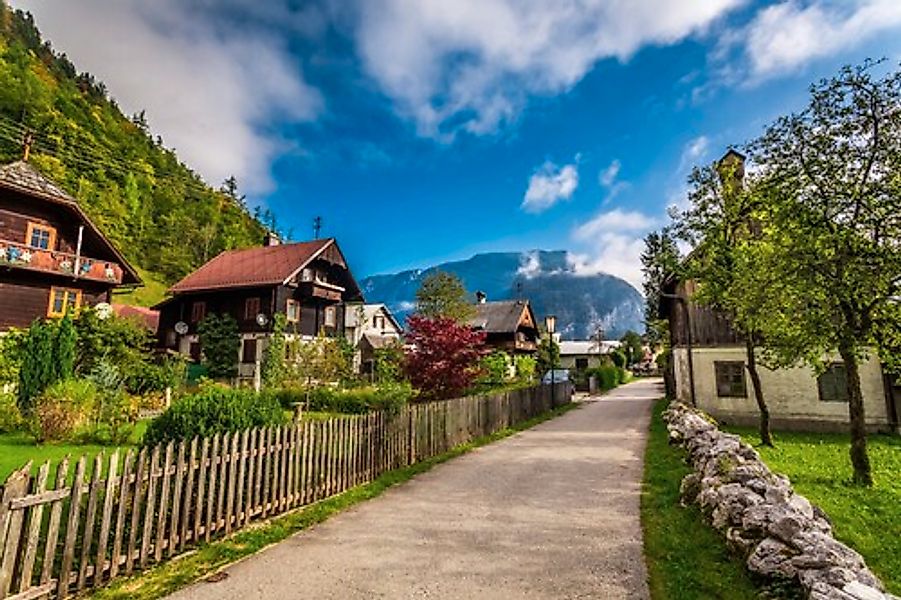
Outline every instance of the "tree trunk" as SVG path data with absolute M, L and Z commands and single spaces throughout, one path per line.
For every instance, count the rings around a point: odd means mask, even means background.
M 769 410 L 764 398 L 759 373 L 757 366 L 755 352 L 755 338 L 753 334 L 748 334 L 746 338 L 747 368 L 752 384 L 754 395 L 759 411 L 759 432 L 762 445 L 772 447 L 773 445 L 770 428 L 770 417 Z
M 871 486 L 873 482 L 868 454 L 865 421 L 865 411 L 861 387 L 858 359 L 850 344 L 842 344 L 839 348 L 839 352 L 844 362 L 847 378 L 847 390 L 849 402 L 849 411 L 851 438 L 850 456 L 853 468 L 853 482 L 858 485 Z

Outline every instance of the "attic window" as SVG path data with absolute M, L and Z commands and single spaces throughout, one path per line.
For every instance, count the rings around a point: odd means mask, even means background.
M 36 223 L 29 222 L 27 227 L 26 236 L 26 241 L 29 246 L 36 249 L 51 250 L 55 247 L 56 231 L 53 227 Z

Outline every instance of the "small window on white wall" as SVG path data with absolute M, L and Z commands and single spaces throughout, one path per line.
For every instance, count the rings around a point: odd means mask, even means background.
M 718 397 L 747 397 L 747 391 L 745 383 L 744 367 L 744 363 L 740 361 L 717 361 L 714 363 L 717 391 Z
M 834 363 L 829 366 L 825 372 L 818 377 L 818 389 L 820 401 L 827 402 L 848 402 L 847 379 L 847 374 L 845 365 L 841 363 Z

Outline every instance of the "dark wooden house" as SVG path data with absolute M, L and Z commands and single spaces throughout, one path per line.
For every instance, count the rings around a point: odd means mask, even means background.
M 332 238 L 298 243 L 280 244 L 270 235 L 265 246 L 261 247 L 223 252 L 170 288 L 171 297 L 154 307 L 160 311 L 158 340 L 161 347 L 181 352 L 199 360 L 202 351 L 198 334 L 198 324 L 209 314 L 230 314 L 238 323 L 242 339 L 239 370 L 242 377 L 252 377 L 254 364 L 261 359 L 264 347 L 272 330 L 274 314 L 283 314 L 286 320 L 286 334 L 291 338 L 316 336 L 321 332 L 333 337 L 344 336 L 345 302 L 362 302 L 362 294 L 336 241 Z
M 538 330 L 536 320 L 530 304 L 527 300 L 514 300 L 489 302 L 485 300 L 483 295 L 479 294 L 479 301 L 475 306 L 475 315 L 469 322 L 471 328 L 486 332 L 486 345 L 491 348 L 514 354 L 530 354 L 537 351 L 538 341 Z
M 67 311 L 110 301 L 112 290 L 119 286 L 141 284 L 140 277 L 124 257 L 91 221 L 74 199 L 26 162 L 20 161 L 0 167 L 0 332 L 13 328 L 27 327 L 35 318 L 63 316 Z

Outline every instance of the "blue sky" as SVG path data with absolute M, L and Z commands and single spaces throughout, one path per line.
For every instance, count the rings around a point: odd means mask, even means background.
M 270 207 L 296 240 L 310 237 L 313 216 L 323 216 L 323 234 L 337 237 L 358 276 L 420 266 L 491 250 L 566 249 L 578 273 L 610 272 L 638 285 L 641 236 L 664 222 L 666 207 L 683 199 L 688 170 L 755 136 L 775 116 L 803 107 L 809 83 L 868 57 L 887 57 L 896 65 L 901 55 L 901 1 L 881 0 L 754 2 L 749 0 L 615 1 L 609 0 L 359 0 L 308 2 L 296 0 L 161 0 L 151 3 L 134 0 L 14 0 L 12 5 L 32 10 L 42 31 L 80 67 L 100 76 L 126 111 L 146 109 L 151 127 L 213 185 L 235 173 L 252 203 Z

